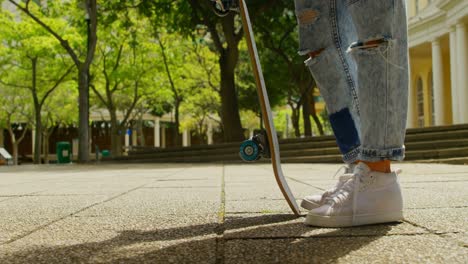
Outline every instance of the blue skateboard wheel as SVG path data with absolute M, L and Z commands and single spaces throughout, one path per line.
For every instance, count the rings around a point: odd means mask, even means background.
M 243 161 L 252 162 L 258 160 L 259 158 L 259 147 L 257 143 L 251 140 L 247 140 L 243 142 L 240 147 L 240 155 Z

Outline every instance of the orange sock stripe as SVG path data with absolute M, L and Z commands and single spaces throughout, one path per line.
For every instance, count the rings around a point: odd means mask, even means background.
M 389 160 L 382 160 L 384 161 L 375 162 L 359 161 L 357 162 L 362 162 L 366 164 L 372 171 L 376 171 L 386 173 L 390 173 L 391 171 L 391 161 Z

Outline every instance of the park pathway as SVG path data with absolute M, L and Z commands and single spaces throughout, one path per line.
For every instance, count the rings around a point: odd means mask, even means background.
M 468 166 L 402 163 L 397 165 L 404 170 L 400 178 L 405 198 L 405 221 L 400 223 L 341 229 L 310 228 L 302 224 L 303 218 L 295 218 L 290 212 L 280 193 L 268 164 L 242 165 L 204 164 L 122 164 L 43 166 L 0 167 L 0 263 L 264 263 L 325 263 L 329 262 L 348 263 L 468 263 Z M 286 164 L 283 169 L 297 198 L 332 186 L 336 180 L 332 178 L 339 165 L 303 164 Z

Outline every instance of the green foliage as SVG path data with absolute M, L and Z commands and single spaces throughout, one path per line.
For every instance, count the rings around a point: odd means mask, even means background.
M 63 111 L 63 106 L 46 101 L 55 86 L 62 85 L 60 80 L 74 64 L 64 52 L 57 40 L 36 23 L 28 19 L 15 20 L 14 16 L 8 11 L 4 11 L 0 13 L 0 23 L 6 26 L 0 28 L 0 37 L 4 43 L 0 47 L 0 59 L 3 63 L 0 77 L 0 81 L 6 90 L 21 90 L 20 93 L 25 94 L 29 94 L 29 100 L 22 102 L 28 106 L 31 117 L 36 109 L 34 107 L 33 97 L 36 96 L 39 104 L 47 104 L 50 112 L 58 112 L 59 109 Z M 63 20 L 49 19 L 50 24 L 58 27 L 63 25 Z M 68 81 L 68 86 L 66 90 L 74 89 L 76 83 L 65 78 L 64 81 Z M 63 96 L 69 97 L 73 92 L 62 92 Z M 35 77 L 34 75 L 33 66 L 35 66 Z M 28 119 L 34 123 L 33 118 Z
M 8 128 L 9 124 L 9 121 L 13 123 L 19 122 L 24 123 L 29 123 L 29 121 L 32 117 L 33 109 L 32 109 L 30 96 L 26 90 L 22 89 L 16 89 L 4 86 L 0 84 L 0 127 L 4 128 Z
M 218 19 L 211 11 L 209 0 L 152 0 L 148 1 L 130 0 L 110 0 L 99 2 L 98 44 L 91 70 L 93 89 L 91 100 L 92 107 L 125 113 L 136 112 L 140 114 L 149 113 L 160 116 L 174 112 L 176 105 L 180 107 L 181 129 L 190 128 L 200 135 L 206 132 L 209 122 L 221 124 L 221 105 L 220 90 L 222 79 L 220 72 L 220 61 L 235 45 L 239 50 L 239 56 L 235 71 L 236 89 L 243 127 L 252 130 L 260 127 L 260 111 L 257 93 L 246 43 L 242 38 L 240 18 L 236 15 Z M 277 1 L 273 4 L 264 1 L 252 0 L 249 5 L 270 101 L 276 111 L 275 120 L 279 131 L 286 131 L 286 113 L 291 117 L 291 109 L 285 105 L 299 105 L 304 88 L 312 81 L 301 57 L 297 55 L 298 37 L 293 2 L 286 0 Z M 33 115 L 33 103 L 30 96 L 25 98 L 28 89 L 32 89 L 32 60 L 37 59 L 37 72 L 36 91 L 39 98 L 44 98 L 53 85 L 73 63 L 63 46 L 42 27 L 21 12 L 14 15 L 4 9 L 0 14 L 0 79 L 4 84 L 0 88 L 3 93 L 21 91 L 22 95 L 18 97 L 27 108 L 29 117 Z M 27 6 L 33 14 L 42 20 L 68 42 L 82 61 L 86 58 L 87 36 L 87 23 L 82 0 L 48 0 L 46 4 L 34 1 Z M 75 124 L 77 120 L 77 80 L 65 78 L 58 89 L 54 90 L 44 104 L 41 115 L 47 127 L 62 124 Z M 172 82 L 168 78 L 159 41 L 163 45 Z M 289 123 L 289 135 L 293 136 L 293 125 Z M 233 25 L 232 31 L 225 29 Z M 320 117 L 324 122 L 326 115 Z M 135 117 L 131 114 L 128 121 Z M 10 106 L 8 99 L 5 104 Z

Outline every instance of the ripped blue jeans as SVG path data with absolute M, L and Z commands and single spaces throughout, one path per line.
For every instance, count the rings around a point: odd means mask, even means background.
M 405 151 L 404 143 L 408 103 L 408 48 L 406 10 L 404 0 L 295 0 L 296 14 L 299 26 L 300 49 L 298 54 L 312 56 L 305 62 L 314 77 L 326 104 L 330 122 L 344 161 L 350 163 L 360 160 L 373 162 L 387 159 L 400 161 L 404 159 Z

